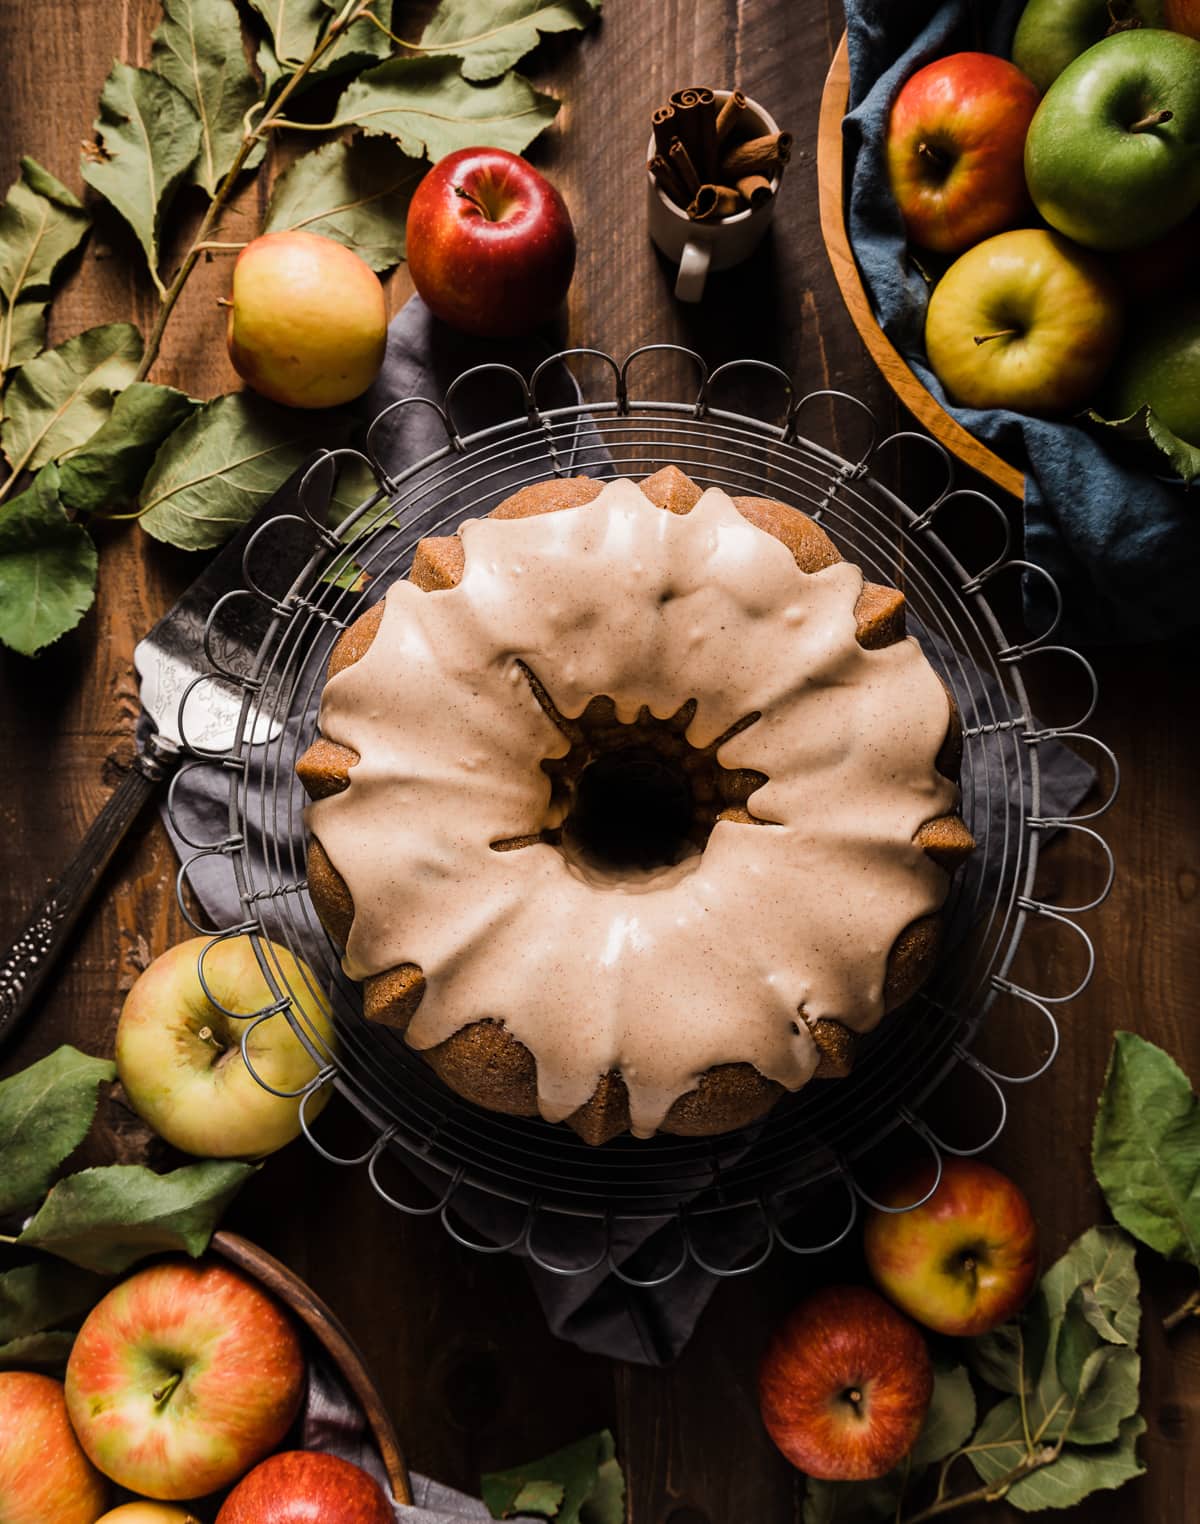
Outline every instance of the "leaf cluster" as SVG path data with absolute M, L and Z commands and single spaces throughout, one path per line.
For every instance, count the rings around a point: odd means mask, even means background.
M 483 1501 L 494 1518 L 506 1519 L 518 1516 L 551 1520 L 558 1524 L 625 1524 L 625 1480 L 617 1458 L 612 1433 L 606 1429 L 565 1447 L 541 1459 L 508 1470 L 483 1475 L 481 1487 Z
M 0 643 L 32 656 L 77 624 L 94 600 L 97 559 L 85 522 L 89 516 L 135 517 L 156 538 L 186 549 L 210 549 L 244 524 L 338 421 L 261 407 L 240 393 L 201 404 L 148 378 L 173 307 L 240 179 L 260 165 L 270 133 L 287 129 L 320 134 L 326 140 L 300 157 L 274 184 L 262 231 L 306 230 L 338 240 L 380 272 L 403 260 L 407 202 L 430 161 L 464 145 L 494 145 L 519 153 L 555 118 L 559 102 L 535 89 L 515 68 L 546 34 L 580 30 L 596 18 L 601 0 L 443 0 L 418 40 L 393 33 L 392 0 L 250 0 L 255 64 L 248 63 L 243 17 L 232 0 L 165 0 L 146 68 L 115 62 L 101 93 L 93 140 L 84 147 L 81 177 L 125 222 L 138 242 L 161 306 L 147 339 L 128 323 L 104 323 L 44 352 L 47 305 L 62 267 L 87 234 L 91 219 L 77 197 L 28 157 L 0 210 L 0 447 L 10 472 L 0 487 Z M 170 218 L 191 203 L 207 204 L 190 247 L 174 273 L 162 269 Z M 340 90 L 329 122 L 286 117 L 313 83 L 331 83 Z

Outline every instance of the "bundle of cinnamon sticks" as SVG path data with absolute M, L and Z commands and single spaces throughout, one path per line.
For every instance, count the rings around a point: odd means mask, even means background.
M 715 222 L 766 201 L 774 194 L 777 179 L 790 154 L 793 136 L 787 131 L 766 135 L 756 132 L 757 124 L 743 92 L 735 89 L 719 106 L 713 90 L 703 86 L 678 90 L 651 117 L 656 151 L 647 166 L 660 190 L 697 222 Z

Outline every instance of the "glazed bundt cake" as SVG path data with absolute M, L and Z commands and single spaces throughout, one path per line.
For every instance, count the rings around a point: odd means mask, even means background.
M 954 703 L 906 627 L 903 594 L 866 581 L 808 516 L 777 502 L 701 490 L 673 467 L 640 483 L 572 478 L 529 485 L 454 536 L 421 541 L 410 574 L 342 634 L 331 653 L 316 740 L 297 765 L 306 792 L 311 900 L 362 990 L 366 1018 L 399 1030 L 454 1092 L 497 1112 L 566 1122 L 589 1143 L 633 1133 L 717 1134 L 749 1123 L 813 1077 L 848 1073 L 857 1038 L 917 990 L 934 963 L 949 875 L 975 846 L 956 810 L 961 734 Z

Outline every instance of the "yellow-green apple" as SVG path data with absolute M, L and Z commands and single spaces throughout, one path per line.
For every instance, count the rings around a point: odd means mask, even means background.
M 1038 89 L 1013 64 L 987 53 L 962 52 L 931 62 L 911 76 L 898 93 L 890 114 L 887 142 L 888 177 L 910 240 L 926 249 L 955 253 L 1021 220 L 1030 209 L 1023 168 L 1025 134 L 1039 102 Z
M 1025 152 L 1026 177 L 1036 208 L 1050 225 L 1085 246 L 1113 251 L 1152 242 L 1188 215 L 1200 201 L 1200 42 L 1169 31 L 1141 28 L 1107 37 L 1071 63 L 1048 90 L 1028 131 Z
M 937 284 L 929 300 L 924 334 L 930 364 L 953 401 L 974 408 L 1009 408 L 1019 412 L 1053 415 L 1080 407 L 1096 391 L 1116 352 L 1122 330 L 1122 309 L 1116 281 L 1100 260 L 1055 233 L 1025 228 L 1000 234 L 963 253 Z
M 487 338 L 527 333 L 553 316 L 566 296 L 574 268 L 576 240 L 568 210 L 558 190 L 522 158 L 499 148 L 480 147 L 459 150 L 441 159 L 422 179 L 411 199 L 406 226 L 407 265 L 418 293 L 437 316 L 456 329 Z
M 1028 0 L 1017 25 L 1012 47 L 1012 60 L 1044 92 L 1070 62 L 1111 32 L 1131 25 L 1159 26 L 1163 24 L 1163 0 Z
M 197 1498 L 230 1484 L 280 1443 L 296 1415 L 302 1395 L 305 1367 L 299 1338 L 287 1317 L 264 1291 L 240 1273 L 217 1263 L 164 1260 L 132 1275 L 107 1294 L 86 1318 L 69 1355 L 65 1382 L 67 1409 L 76 1435 L 93 1464 L 120 1485 L 149 1498 L 168 1501 Z
M 378 277 L 358 255 L 335 240 L 302 231 L 267 233 L 246 244 L 235 263 L 227 326 L 228 351 L 234 367 L 251 388 L 270 399 L 291 407 L 313 409 L 337 406 L 361 395 L 375 378 L 383 361 L 387 323 L 384 293 Z
M 1195 39 L 1200 39 L 1200 0 L 1164 0 L 1164 19 L 1166 26 L 1172 30 Z
M 394 1524 L 395 1513 L 377 1482 L 361 1468 L 334 1455 L 322 1452 L 290 1451 L 271 1456 L 249 1473 L 228 1496 L 218 1515 L 216 1524 Z
M 919 1329 L 873 1290 L 856 1286 L 834 1286 L 815 1292 L 797 1306 L 773 1336 L 759 1370 L 759 1394 L 762 1419 L 775 1444 L 793 1465 L 814 1478 L 829 1480 L 865 1480 L 885 1474 L 910 1450 L 921 1428 L 933 1390 L 931 1358 Z
M 97 1520 L 95 1524 L 200 1524 L 199 1519 L 188 1510 L 174 1505 L 157 1502 L 139 1501 L 121 1505 Z
M 1104 415 L 1116 419 L 1127 418 L 1148 405 L 1159 420 L 1184 441 L 1200 449 L 1200 298 L 1188 302 L 1172 303 L 1146 314 L 1130 336 L 1114 367 L 1104 401 Z
M 217 942 L 204 956 L 204 982 L 222 1009 L 212 1003 L 200 980 L 199 958 L 211 939 L 196 938 L 177 945 L 155 959 L 138 979 L 126 998 L 118 1024 L 115 1055 L 119 1076 L 131 1106 L 165 1140 L 181 1150 L 206 1157 L 260 1157 L 281 1147 L 300 1133 L 299 1100 L 271 1093 L 256 1080 L 255 1073 L 279 1092 L 297 1092 L 312 1081 L 322 1067 L 281 1011 L 247 1031 L 248 1024 L 225 1013 L 258 1013 L 276 1002 L 247 935 Z M 337 1048 L 329 1007 L 311 971 L 284 948 L 267 943 L 267 955 L 281 982 L 292 993 L 294 1020 L 323 1058 Z M 306 1117 L 314 1119 L 329 1097 L 328 1085 L 306 1104 Z
M 109 1485 L 84 1454 L 69 1422 L 62 1383 L 44 1375 L 17 1371 L 0 1373 L 0 1520 L 5 1524 L 94 1524 L 109 1502 Z
M 1025 1194 L 1008 1178 L 980 1160 L 947 1157 L 937 1189 L 929 1200 L 909 1211 L 888 1213 L 871 1208 L 865 1224 L 864 1245 L 868 1267 L 877 1284 L 904 1312 L 939 1333 L 963 1337 L 978 1336 L 1012 1317 L 1024 1304 L 1037 1281 L 1039 1236 Z M 921 1199 L 933 1183 L 935 1165 L 927 1159 L 897 1173 L 880 1198 L 885 1207 Z

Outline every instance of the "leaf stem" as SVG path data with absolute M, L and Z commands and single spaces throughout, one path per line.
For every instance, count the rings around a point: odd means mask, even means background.
M 1024 1457 L 1008 1472 L 994 1481 L 967 1492 L 939 1498 L 927 1507 L 907 1517 L 902 1524 L 923 1524 L 927 1521 L 974 1504 L 998 1501 L 1020 1480 L 1057 1459 L 1059 1448 L 1053 1447 Z
M 1163 1318 L 1162 1327 L 1169 1332 L 1191 1317 L 1200 1317 L 1200 1287 L 1191 1293 L 1180 1306 Z

